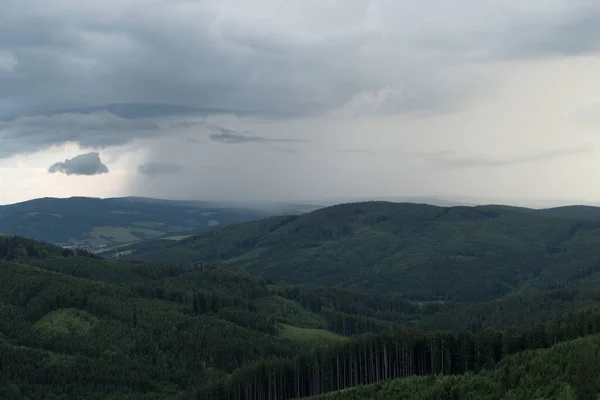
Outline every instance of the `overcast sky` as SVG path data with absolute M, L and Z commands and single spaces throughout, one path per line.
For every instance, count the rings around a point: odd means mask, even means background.
M 596 0 L 238 0 L 87 0 L 1 0 L 0 5 L 0 204 L 47 196 L 143 196 L 215 200 L 317 200 L 327 198 L 391 196 L 456 196 L 528 202 L 534 199 L 571 202 L 600 203 L 600 97 L 600 2 Z

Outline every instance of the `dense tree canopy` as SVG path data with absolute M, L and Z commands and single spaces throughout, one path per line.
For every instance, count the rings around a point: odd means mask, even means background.
M 21 237 L 0 236 L 0 398 L 59 399 L 63 398 L 269 400 L 328 394 L 325 399 L 565 398 L 592 399 L 599 393 L 600 355 L 600 253 L 595 245 L 600 235 L 595 217 L 582 220 L 563 216 L 574 210 L 561 210 L 558 217 L 500 207 L 457 208 L 369 203 L 334 207 L 303 216 L 279 217 L 234 227 L 191 238 L 152 253 L 161 257 L 145 260 L 106 260 L 86 251 L 65 249 Z
M 437 207 L 428 205 L 370 202 L 339 205 L 318 210 L 300 216 L 278 217 L 242 224 L 198 235 L 161 247 L 148 248 L 142 244 L 131 245 L 129 257 L 183 264 L 196 261 L 223 261 L 278 282 L 318 286 L 339 286 L 363 292 L 397 294 L 411 300 L 436 300 L 470 302 L 490 301 L 520 291 L 524 286 L 541 290 L 579 287 L 599 283 L 596 273 L 600 271 L 600 222 L 596 214 L 578 212 L 579 208 L 544 210 L 534 210 L 495 206 L 467 207 Z M 589 214 L 595 217 L 586 219 L 574 218 Z

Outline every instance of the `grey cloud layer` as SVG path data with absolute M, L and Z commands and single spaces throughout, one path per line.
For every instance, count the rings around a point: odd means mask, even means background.
M 154 177 L 161 175 L 171 174 L 175 174 L 183 171 L 183 166 L 174 163 L 162 162 L 150 162 L 138 166 L 138 172 L 142 174 L 147 176 Z
M 424 159 L 435 166 L 446 168 L 494 167 L 516 165 L 533 162 L 546 161 L 573 155 L 577 155 L 590 154 L 594 153 L 594 149 L 588 145 L 582 145 L 577 147 L 555 150 L 549 150 L 518 156 L 503 158 L 498 158 L 475 155 L 474 156 L 462 155 L 453 151 L 447 151 L 436 153 L 414 153 L 413 155 Z
M 482 167 L 487 168 L 517 165 L 534 162 L 547 161 L 570 156 L 578 155 L 593 154 L 595 151 L 591 145 L 585 144 L 568 148 L 547 150 L 510 157 L 496 157 L 484 155 L 471 155 L 451 150 L 435 152 L 379 151 L 367 149 L 342 149 L 337 151 L 343 153 L 376 157 L 388 156 L 410 158 L 416 159 L 424 161 L 434 167 L 458 169 L 465 168 Z
M 34 152 L 56 145 L 68 143 L 77 143 L 84 149 L 103 149 L 107 147 L 124 145 L 136 139 L 153 138 L 176 135 L 175 130 L 184 129 L 180 138 L 189 143 L 198 144 L 207 142 L 198 137 L 206 135 L 213 142 L 227 144 L 252 143 L 289 143 L 302 142 L 300 140 L 281 138 L 266 138 L 250 132 L 233 130 L 207 121 L 204 109 L 193 112 L 176 112 L 176 106 L 165 106 L 166 111 L 157 109 L 151 104 L 136 104 L 132 105 L 120 105 L 119 109 L 108 107 L 79 110 L 67 110 L 63 113 L 50 113 L 46 115 L 27 116 L 4 121 L 0 121 L 0 160 L 14 155 Z M 196 137 L 189 137 L 191 129 Z M 168 113 L 169 108 L 172 112 Z
M 0 159 L 17 154 L 28 153 L 44 149 L 53 145 L 57 145 L 69 142 L 78 142 L 82 148 L 102 148 L 110 146 L 126 144 L 137 137 L 154 137 L 167 134 L 155 120 L 147 119 L 125 119 L 108 112 L 99 112 L 91 114 L 72 113 L 44 116 L 35 116 L 19 118 L 11 121 L 0 122 Z
M 62 173 L 68 175 L 85 175 L 90 176 L 108 173 L 109 171 L 108 167 L 102 163 L 99 153 L 95 152 L 90 152 L 73 157 L 62 162 L 58 162 L 49 167 L 48 172 L 53 173 Z
M 98 0 L 75 2 L 64 0 L 2 0 L 0 8 L 0 158 L 41 150 L 56 144 L 77 142 L 84 148 L 96 149 L 128 143 L 134 139 L 170 135 L 174 129 L 208 128 L 200 118 L 216 114 L 256 115 L 272 118 L 287 118 L 341 111 L 352 115 L 370 113 L 436 112 L 459 107 L 463 100 L 479 93 L 484 84 L 465 66 L 475 62 L 599 53 L 600 49 L 600 2 L 593 0 L 493 0 L 484 2 L 477 0 L 430 0 L 420 3 L 407 0 L 287 0 L 259 0 L 251 2 L 204 1 Z M 283 138 L 268 138 L 223 127 L 209 134 L 210 141 L 227 144 L 291 141 Z
M 296 0 L 283 3 L 278 0 L 230 3 L 221 1 L 175 2 L 128 0 L 96 0 L 85 2 L 70 2 L 63 0 L 3 0 L 0 9 L 0 115 L 82 104 L 94 105 L 116 101 L 150 101 L 217 109 L 254 111 L 271 116 L 302 115 L 321 112 L 373 95 L 378 99 L 375 105 L 370 102 L 358 111 L 378 109 L 388 112 L 443 107 L 462 97 L 469 86 L 470 78 L 467 74 L 460 83 L 447 67 L 462 62 L 551 55 L 597 53 L 600 47 L 600 3 L 594 0 L 529 0 L 459 1 L 431 0 L 420 3 L 404 0 L 338 0 L 334 1 Z

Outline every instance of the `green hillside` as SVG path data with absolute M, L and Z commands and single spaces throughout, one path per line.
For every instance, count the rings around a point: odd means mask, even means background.
M 505 358 L 526 350 L 542 348 L 600 331 L 600 289 L 590 288 L 538 290 L 525 288 L 501 299 L 481 303 L 446 301 L 408 301 L 397 295 L 363 294 L 340 288 L 270 285 L 266 279 L 229 266 L 194 263 L 177 266 L 172 264 L 106 260 L 88 252 L 65 249 L 23 238 L 4 236 L 0 238 L 0 398 L 175 399 L 286 399 L 366 385 L 394 378 L 408 378 L 389 390 L 419 390 L 423 378 L 413 380 L 413 375 L 464 375 L 440 380 L 441 390 L 455 384 L 475 390 L 491 383 L 488 372 L 506 362 Z M 383 383 L 347 393 L 358 393 L 388 387 Z M 524 375 L 546 374 L 533 368 Z M 483 380 L 471 388 L 469 378 Z
M 0 398 L 9 398 L 3 390 L 17 391 L 22 398 L 38 399 L 61 395 L 70 398 L 141 398 L 183 398 L 185 393 L 199 393 L 213 380 L 230 373 L 244 365 L 272 357 L 292 357 L 299 353 L 334 342 L 346 340 L 335 328 L 331 314 L 354 313 L 354 320 L 361 321 L 358 312 L 370 313 L 388 307 L 394 299 L 365 297 L 346 292 L 344 304 L 336 304 L 331 297 L 316 291 L 283 286 L 270 286 L 264 279 L 229 267 L 200 264 L 178 267 L 170 265 L 133 262 L 106 261 L 91 253 L 65 249 L 19 237 L 0 236 Z M 345 333 L 350 336 L 359 334 L 367 328 L 370 320 Z M 393 325 L 386 321 L 379 321 L 380 327 Z M 403 319 L 404 314 L 398 312 L 396 316 Z
M 277 217 L 236 225 L 186 238 L 157 247 L 132 247 L 127 257 L 182 263 L 197 261 L 223 261 L 282 283 L 339 286 L 364 292 L 397 293 L 414 300 L 448 299 L 475 301 L 489 300 L 529 288 L 546 289 L 592 284 L 600 267 L 600 220 L 547 216 L 548 210 L 539 211 L 498 206 L 462 207 L 442 207 L 406 203 L 369 202 L 339 205 L 297 216 Z

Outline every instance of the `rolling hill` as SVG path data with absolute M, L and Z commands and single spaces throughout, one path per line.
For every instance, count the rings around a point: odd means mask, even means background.
M 174 201 L 134 197 L 101 199 L 96 198 L 75 197 L 63 199 L 44 198 L 0 207 L 0 234 L 21 235 L 62 245 L 100 248 L 156 237 L 181 237 L 191 231 L 198 232 L 229 224 L 250 221 L 284 212 L 295 212 L 293 206 L 271 212 L 256 208 L 247 208 L 237 205 L 223 205 L 208 202 Z
M 550 216 L 570 218 L 587 219 L 600 219 L 600 207 L 581 205 L 573 205 L 569 206 L 564 206 L 545 209 L 537 210 L 537 212 L 541 214 Z
M 0 236 L 0 398 L 179 399 L 285 399 L 344 390 L 331 395 L 335 398 L 398 398 L 393 395 L 434 394 L 463 393 L 473 395 L 517 391 L 543 390 L 542 394 L 571 393 L 578 384 L 589 385 L 585 374 L 572 369 L 580 359 L 572 353 L 590 340 L 567 341 L 600 331 L 600 295 L 597 288 L 537 290 L 529 288 L 488 303 L 442 301 L 410 302 L 397 295 L 362 294 L 340 288 L 273 285 L 263 278 L 230 266 L 201 263 L 178 265 L 153 262 L 107 260 L 84 250 L 66 249 L 20 237 Z M 530 381 L 539 376 L 557 379 L 560 385 L 549 387 Z M 582 359 L 585 365 L 594 366 L 593 359 Z M 381 383 L 394 377 L 402 380 Z M 558 341 L 563 343 L 544 351 Z
M 173 266 L 107 261 L 86 251 L 65 249 L 23 238 L 0 236 L 0 398 L 90 398 L 183 398 L 185 391 L 196 392 L 211 379 L 231 372 L 243 364 L 274 356 L 292 356 L 304 349 L 346 339 L 326 328 L 326 320 L 319 312 L 303 307 L 297 300 L 280 297 L 281 288 L 272 291 L 262 278 L 221 266 L 201 265 L 178 268 Z
M 501 206 L 453 207 L 439 207 L 422 204 L 375 202 L 345 204 L 325 208 L 301 215 L 276 217 L 235 225 L 189 237 L 174 243 L 166 243 L 161 246 L 132 245 L 126 257 L 180 263 L 199 261 L 222 261 L 281 283 L 339 286 L 363 292 L 397 293 L 416 300 L 448 299 L 476 301 L 492 300 L 528 288 L 544 289 L 598 284 L 600 268 L 600 220 L 593 218 L 570 218 L 571 214 L 581 215 L 578 208 L 560 210 L 558 218 L 552 210 L 535 210 Z

